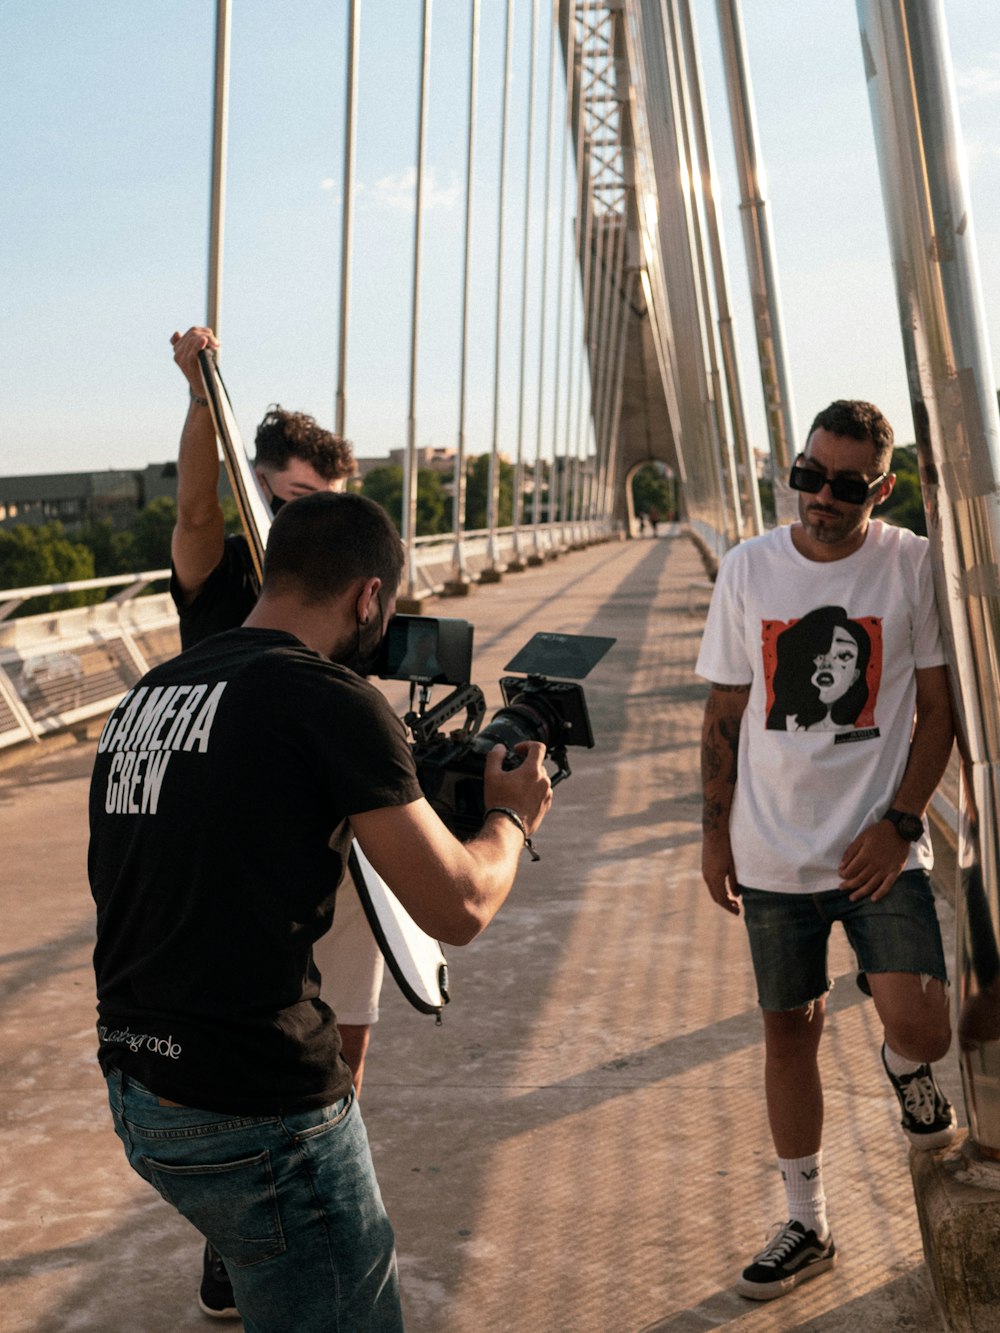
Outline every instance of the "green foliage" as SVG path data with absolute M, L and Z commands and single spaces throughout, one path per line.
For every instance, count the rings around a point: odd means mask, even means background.
M 222 499 L 221 504 L 225 526 L 226 535 L 240 535 L 244 531 L 238 508 L 232 496 L 227 496 Z
M 135 572 L 168 568 L 171 560 L 171 538 L 177 515 L 176 502 L 171 498 L 163 496 L 154 500 L 138 513 L 127 534 L 129 540 L 123 551 L 129 566 L 121 572 Z
M 91 551 L 97 576 L 102 576 L 168 568 L 171 560 L 170 548 L 172 531 L 176 521 L 176 502 L 168 497 L 159 497 L 139 512 L 127 530 L 115 531 L 108 520 L 92 520 L 81 528 L 77 539 Z M 227 531 L 240 529 L 234 503 L 230 500 L 235 527 L 227 526 Z
M 649 515 L 655 511 L 660 521 L 664 521 L 674 514 L 675 507 L 671 482 L 658 466 L 651 462 L 642 466 L 635 474 L 632 480 L 633 501 L 636 514 L 645 513 Z
M 879 509 L 875 511 L 877 515 L 898 526 L 906 527 L 920 535 L 926 535 L 926 515 L 924 507 L 915 446 L 904 446 L 893 450 L 891 470 L 896 473 L 896 482 L 889 500 Z
M 72 541 L 67 537 L 60 522 L 37 526 L 18 524 L 0 531 L 0 590 L 87 579 L 95 576 L 93 555 L 86 546 Z M 93 594 L 78 592 L 30 599 L 15 615 L 28 615 L 60 610 L 86 604 L 94 599 Z
M 416 515 L 417 535 L 431 535 L 447 532 L 450 526 L 447 514 L 448 502 L 440 474 L 430 469 L 419 469 L 417 476 L 417 511 Z M 365 476 L 360 492 L 383 506 L 400 531 L 402 524 L 403 469 L 398 465 L 386 465 L 374 469 Z
M 93 560 L 95 577 L 104 577 L 114 575 L 123 571 L 124 552 L 128 542 L 128 534 L 124 532 L 116 532 L 108 519 L 91 519 L 75 533 L 75 540 L 90 550 Z
M 469 460 L 467 466 L 465 530 L 485 529 L 488 524 L 489 454 L 483 454 Z M 498 527 L 506 527 L 512 523 L 513 509 L 513 489 L 515 469 L 513 464 L 499 460 L 499 474 Z

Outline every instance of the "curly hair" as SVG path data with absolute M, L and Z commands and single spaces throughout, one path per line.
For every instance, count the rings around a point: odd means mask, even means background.
M 255 439 L 256 451 L 255 465 L 269 471 L 278 472 L 285 470 L 291 458 L 298 458 L 307 463 L 326 481 L 350 477 L 356 469 L 352 445 L 342 437 L 319 426 L 313 417 L 303 413 L 287 411 L 278 404 L 272 404 L 258 427 Z
M 894 432 L 889 422 L 875 405 L 861 400 L 836 400 L 816 416 L 807 434 L 807 444 L 814 431 L 822 429 L 834 434 L 872 443 L 875 454 L 875 462 L 880 471 L 888 469 L 891 462 L 894 440 Z

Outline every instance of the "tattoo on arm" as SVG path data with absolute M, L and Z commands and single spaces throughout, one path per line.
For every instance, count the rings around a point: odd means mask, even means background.
M 743 694 L 744 702 L 749 695 L 749 685 L 727 686 L 713 684 L 707 701 L 702 741 L 703 817 L 703 828 L 707 833 L 717 829 L 727 820 L 737 777 L 738 755 L 742 708 L 734 713 L 732 703 L 720 708 L 717 694 Z

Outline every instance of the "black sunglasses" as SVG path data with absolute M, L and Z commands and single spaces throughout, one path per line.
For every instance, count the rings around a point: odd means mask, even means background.
M 796 465 L 792 466 L 789 479 L 791 489 L 811 494 L 818 494 L 825 484 L 829 484 L 832 496 L 837 501 L 854 505 L 861 505 L 867 502 L 883 483 L 890 473 L 885 472 L 871 482 L 837 475 L 831 478 L 821 469 Z

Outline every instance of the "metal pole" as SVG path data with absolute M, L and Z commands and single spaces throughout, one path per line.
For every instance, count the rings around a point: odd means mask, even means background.
M 548 263 L 549 251 L 551 180 L 553 148 L 553 128 L 556 122 L 555 111 L 557 81 L 556 72 L 558 52 L 558 32 L 554 14 L 549 26 L 550 40 L 549 85 L 546 126 L 546 161 L 543 217 L 544 221 L 542 251 L 539 344 L 539 365 L 532 514 L 533 530 L 532 551 L 528 563 L 539 563 L 542 559 L 540 533 L 543 468 L 541 455 L 544 397 L 546 342 L 546 319 L 548 296 Z
M 500 477 L 499 442 L 501 398 L 502 324 L 504 273 L 504 223 L 509 109 L 511 76 L 511 54 L 513 15 L 513 0 L 507 0 L 505 19 L 504 64 L 499 181 L 498 190 L 497 269 L 492 443 L 489 464 L 487 508 L 487 572 L 495 576 L 501 575 L 505 567 L 500 558 L 498 542 Z
M 229 0 L 217 0 L 216 16 L 213 132 L 207 309 L 208 326 L 219 336 L 221 323 L 221 310 L 228 109 L 229 61 L 231 24 Z
M 733 524 L 731 531 L 737 543 L 743 539 L 743 515 L 733 442 L 727 431 L 722 400 L 721 383 L 705 251 L 704 220 L 701 206 L 700 173 L 693 142 L 690 88 L 676 0 L 669 8 L 669 29 L 677 73 L 680 145 L 686 167 L 686 186 L 689 198 L 689 212 L 692 242 L 694 277 L 698 293 L 699 323 L 706 355 L 706 389 L 712 440 L 719 477 L 720 501 L 724 523 L 727 509 L 731 508 Z M 729 484 L 728 507 L 725 485 L 727 479 Z
M 574 271 L 570 286 L 570 322 L 568 356 L 566 432 L 560 507 L 560 518 L 563 526 L 562 541 L 565 546 L 572 546 L 571 515 L 571 497 L 575 471 L 571 449 L 575 358 L 579 350 L 576 337 L 577 293 L 576 285 L 583 254 L 584 158 L 586 139 L 583 104 L 583 89 L 585 74 L 583 44 L 577 42 L 572 65 L 572 85 L 567 89 L 569 126 L 575 149 L 576 175 L 576 209 L 574 221 Z M 570 22 L 576 42 L 577 15 L 582 13 L 581 24 L 585 38 L 589 0 L 583 0 L 582 5 L 570 3 Z M 567 58 L 567 75 L 570 76 L 571 65 Z
M 598 414 L 599 479 L 598 498 L 601 522 L 609 518 L 607 487 L 610 441 L 611 413 L 614 381 L 612 375 L 620 327 L 623 316 L 623 303 L 621 281 L 624 259 L 627 218 L 624 198 L 622 216 L 614 224 L 613 261 L 609 277 L 607 304 L 607 326 Z
M 627 340 L 625 333 L 625 323 L 631 298 L 631 288 L 639 279 L 639 274 L 633 270 L 628 273 L 623 291 L 622 334 L 620 341 L 612 414 L 612 429 L 609 444 L 609 459 L 607 483 L 608 493 L 607 507 L 610 514 L 612 507 L 612 497 L 617 478 L 619 430 L 624 379 L 625 355 Z
M 959 1040 L 970 1135 L 984 1155 L 1000 1160 L 1000 698 L 996 684 L 1000 655 L 1000 427 L 957 106 L 941 0 L 858 0 L 857 6 L 885 202 L 938 595 L 946 630 L 963 761 L 963 806 L 958 848 Z
M 335 429 L 337 434 L 344 437 L 346 428 L 346 376 L 349 321 L 351 252 L 353 209 L 353 186 L 356 128 L 356 89 L 357 83 L 361 0 L 350 0 L 348 27 L 343 184 L 341 265 L 338 355 L 338 377 L 335 407 Z
M 469 583 L 464 557 L 463 533 L 466 513 L 466 441 L 465 437 L 469 343 L 469 316 L 471 272 L 471 250 L 478 60 L 480 0 L 472 0 L 470 34 L 465 220 L 458 432 L 453 491 L 453 590 L 464 589 Z
M 511 569 L 523 569 L 525 564 L 520 547 L 521 506 L 524 484 L 524 451 L 523 447 L 526 377 L 527 314 L 529 277 L 531 184 L 533 164 L 534 112 L 537 72 L 538 0 L 532 0 L 526 158 L 522 254 L 522 278 L 518 417 L 516 462 L 513 493 L 512 526 L 513 553 Z
M 748 437 L 739 372 L 733 319 L 729 305 L 727 268 L 716 204 L 715 167 L 702 84 L 697 34 L 691 0 L 677 0 L 684 56 L 690 92 L 689 104 L 701 174 L 701 198 L 703 202 L 715 293 L 718 329 L 732 432 L 744 469 L 745 487 L 752 533 L 759 536 L 764 530 L 755 460 Z
M 757 133 L 739 0 L 716 0 L 726 73 L 727 87 L 741 197 L 741 209 L 765 407 L 774 473 L 774 492 L 779 521 L 792 520 L 797 516 L 797 506 L 785 480 L 793 455 L 797 453 L 793 403 L 785 359 L 779 290 L 769 215 L 764 189 L 764 173 L 756 148 Z
M 402 503 L 402 538 L 406 546 L 406 598 L 412 601 L 416 596 L 416 509 L 417 487 L 416 434 L 416 413 L 421 255 L 422 210 L 426 137 L 432 0 L 423 0 L 421 40 L 414 239 L 408 417 Z
M 568 150 L 565 125 L 560 135 L 562 163 L 561 168 L 561 191 L 557 280 L 557 307 L 553 404 L 552 445 L 553 457 L 548 489 L 548 522 L 552 524 L 557 486 L 561 493 L 561 475 L 558 467 L 560 376 L 563 335 L 563 298 L 565 283 L 565 246 L 567 230 L 566 219 L 568 176 Z M 573 66 L 575 58 L 575 19 L 572 12 L 572 0 L 556 0 L 561 5 L 569 8 L 565 62 L 566 74 L 565 92 L 567 108 L 567 119 L 571 121 L 570 113 L 573 83 Z

